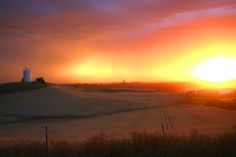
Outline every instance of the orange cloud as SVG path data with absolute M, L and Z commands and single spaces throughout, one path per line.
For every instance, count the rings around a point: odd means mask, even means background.
M 120 0 L 84 1 L 86 0 L 72 1 L 50 1 L 44 0 L 40 2 L 24 0 L 19 3 L 11 3 L 7 1 L 0 2 L 0 51 L 0 71 L 4 76 L 0 78 L 0 82 L 19 80 L 21 76 L 21 69 L 26 66 L 30 66 L 34 72 L 34 76 L 43 76 L 48 80 L 54 82 L 74 82 L 78 81 L 87 82 L 115 81 L 125 79 L 132 81 L 158 81 L 169 80 L 173 81 L 186 80 L 192 80 L 188 73 L 189 69 L 194 66 L 193 61 L 185 62 L 190 54 L 195 55 L 199 54 L 204 49 L 211 47 L 211 51 L 201 55 L 213 56 L 219 53 L 226 54 L 231 54 L 235 49 L 234 47 L 236 31 L 236 4 L 233 0 L 221 1 L 203 1 L 203 0 L 191 2 L 185 0 L 179 1 L 151 1 L 139 0 L 135 2 L 130 0 L 124 1 Z M 216 47 L 223 52 L 218 52 L 213 47 Z

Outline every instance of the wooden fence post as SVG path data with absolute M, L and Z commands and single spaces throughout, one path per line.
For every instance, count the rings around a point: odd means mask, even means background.
M 165 130 L 163 122 L 161 126 L 162 126 L 162 132 L 164 136 L 165 134 Z
M 48 154 L 48 129 L 46 125 L 45 127 L 45 150 L 47 156 Z

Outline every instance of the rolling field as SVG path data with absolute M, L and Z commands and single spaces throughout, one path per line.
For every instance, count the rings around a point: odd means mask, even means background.
M 162 124 L 164 127 L 165 132 L 180 134 L 187 134 L 196 129 L 199 133 L 214 134 L 236 129 L 236 111 L 219 108 L 214 107 L 200 103 L 189 103 L 183 100 L 186 96 L 180 93 L 142 92 L 132 92 L 128 91 L 116 92 L 108 92 L 96 91 L 90 92 L 68 86 L 50 86 L 34 90 L 0 95 L 0 137 L 8 139 L 23 139 L 42 138 L 44 135 L 44 126 L 47 125 L 49 129 L 49 134 L 50 138 L 65 138 L 70 139 L 74 138 L 81 139 L 92 136 L 101 132 L 114 134 L 124 136 L 131 131 L 144 130 L 149 132 L 156 131 L 161 133 L 163 131 Z

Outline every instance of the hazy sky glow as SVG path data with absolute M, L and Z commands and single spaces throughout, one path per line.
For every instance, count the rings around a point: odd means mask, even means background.
M 236 59 L 236 0 L 230 0 L 146 0 L 39 0 L 0 0 L 0 71 L 1 73 L 0 82 L 17 81 L 21 79 L 21 75 L 22 69 L 26 66 L 30 66 L 33 71 L 33 77 L 44 76 L 48 81 L 65 83 L 66 82 L 107 82 L 120 81 L 124 79 L 128 81 L 150 81 L 154 82 L 163 81 L 193 81 L 192 70 L 198 64 L 209 58 L 217 56 L 224 56 Z

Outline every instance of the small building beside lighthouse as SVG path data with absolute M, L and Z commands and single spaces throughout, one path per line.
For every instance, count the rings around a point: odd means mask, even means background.
M 25 69 L 24 67 L 23 73 L 23 77 L 22 82 L 27 83 L 28 82 L 32 82 L 32 78 L 31 80 L 32 76 L 30 68 L 26 67 Z

